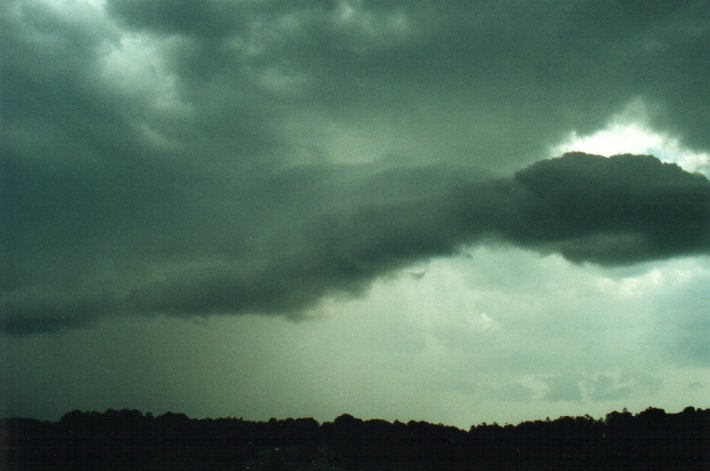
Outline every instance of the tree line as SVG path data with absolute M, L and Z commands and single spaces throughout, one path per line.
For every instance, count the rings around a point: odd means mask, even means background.
M 22 418 L 0 419 L 0 468 L 11 470 L 127 469 L 136 470 L 239 470 L 252 469 L 277 470 L 524 470 L 710 470 L 710 409 L 686 408 L 680 413 L 668 413 L 661 409 L 651 407 L 636 414 L 614 411 L 599 419 L 586 416 L 528 421 L 516 425 L 480 424 L 465 430 L 450 426 L 419 421 L 393 422 L 378 419 L 362 420 L 345 413 L 331 422 L 320 423 L 312 418 L 253 421 L 238 418 L 192 419 L 183 414 L 170 412 L 158 416 L 129 409 L 98 412 L 71 411 L 56 422 Z

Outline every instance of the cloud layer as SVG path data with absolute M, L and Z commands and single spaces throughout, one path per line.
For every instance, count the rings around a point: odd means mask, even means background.
M 0 148 L 2 163 L 2 309 L 0 330 L 10 333 L 49 332 L 87 324 L 105 315 L 168 313 L 185 317 L 217 313 L 275 313 L 298 316 L 325 297 L 361 293 L 377 278 L 418 261 L 451 254 L 468 243 L 509 243 L 544 253 L 560 253 L 573 262 L 616 265 L 708 251 L 708 181 L 650 157 L 621 156 L 609 159 L 578 155 L 534 163 L 569 130 L 592 131 L 633 100 L 641 100 L 649 109 L 649 120 L 692 148 L 709 148 L 707 125 L 708 28 L 702 2 L 645 2 L 642 10 L 623 2 L 549 2 L 544 7 L 507 2 L 434 2 L 328 1 L 280 2 L 162 1 L 52 2 L 12 0 L 0 6 L 2 60 Z
M 190 317 L 216 313 L 277 313 L 297 316 L 327 295 L 359 293 L 378 277 L 411 264 L 434 257 L 450 255 L 470 243 L 509 243 L 546 253 L 558 252 L 571 261 L 617 265 L 710 251 L 710 182 L 701 175 L 687 173 L 674 164 L 665 164 L 650 156 L 623 155 L 606 158 L 573 152 L 557 159 L 540 161 L 516 173 L 512 178 L 480 179 L 461 172 L 434 167 L 373 169 L 370 164 L 353 168 L 338 166 L 300 168 L 265 182 L 267 193 L 279 203 L 265 204 L 259 219 L 260 234 L 250 237 L 248 226 L 211 235 L 201 231 L 181 233 L 184 250 L 168 254 L 142 252 L 139 260 L 110 280 L 104 271 L 105 286 L 92 289 L 82 278 L 60 292 L 33 279 L 10 290 L 4 301 L 2 329 L 15 333 L 52 330 L 75 326 L 101 315 L 120 313 L 164 313 Z M 152 239 L 172 237 L 163 227 L 142 234 L 143 239 L 118 240 L 123 244 L 150 245 Z M 87 253 L 86 257 L 105 257 L 103 264 L 119 265 L 113 254 Z M 78 271 L 79 265 L 54 266 L 50 260 L 48 269 Z M 238 250 L 244 236 L 252 250 Z M 118 253 L 129 248 L 117 245 Z M 263 232 L 268 220 L 270 232 Z M 89 251 L 84 245 L 76 250 Z

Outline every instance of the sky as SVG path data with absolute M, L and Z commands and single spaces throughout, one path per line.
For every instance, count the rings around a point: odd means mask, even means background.
M 346 412 L 359 417 L 439 422 L 458 426 L 588 414 L 598 417 L 617 409 L 710 407 L 710 84 L 710 11 L 706 1 L 489 1 L 5 0 L 0 11 L 0 415 L 57 419 L 67 411 L 133 408 L 157 414 L 172 410 L 196 417 L 313 417 L 324 422 Z

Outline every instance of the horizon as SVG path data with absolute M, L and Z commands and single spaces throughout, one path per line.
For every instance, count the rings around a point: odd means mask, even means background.
M 689 405 L 678 411 L 668 411 L 662 408 L 650 406 L 638 411 L 629 410 L 625 407 L 621 410 L 612 410 L 601 416 L 594 417 L 587 414 L 571 416 L 567 415 L 524 420 L 512 423 L 485 422 L 473 423 L 464 427 L 440 422 L 434 423 L 416 419 L 402 420 L 398 419 L 390 420 L 375 417 L 369 418 L 360 417 L 344 412 L 328 420 L 319 420 L 313 417 L 271 417 L 265 420 L 253 420 L 248 418 L 232 416 L 206 417 L 198 417 L 190 416 L 178 411 L 166 411 L 154 414 L 150 411 L 143 411 L 135 409 L 116 409 L 110 408 L 103 411 L 87 410 L 74 410 L 65 412 L 62 416 L 55 420 L 44 420 L 31 417 L 0 417 L 0 420 L 10 421 L 15 420 L 35 420 L 47 423 L 59 423 L 75 416 L 80 416 L 88 418 L 93 418 L 103 416 L 116 416 L 137 413 L 140 417 L 153 419 L 179 417 L 192 421 L 203 421 L 232 420 L 257 424 L 266 424 L 274 421 L 283 422 L 306 420 L 314 421 L 318 426 L 335 423 L 340 419 L 352 419 L 356 421 L 367 422 L 371 421 L 382 422 L 392 425 L 397 424 L 426 423 L 437 426 L 446 427 L 451 427 L 464 432 L 476 427 L 482 427 L 493 426 L 506 427 L 510 426 L 517 427 L 526 423 L 535 422 L 551 422 L 572 418 L 579 418 L 596 422 L 605 422 L 615 415 L 620 414 L 628 414 L 632 417 L 637 418 L 649 413 L 661 412 L 667 415 L 679 415 L 690 412 L 695 413 L 710 412 L 710 409 L 697 408 Z
M 2 455 L 11 469 L 66 468 L 90 465 L 103 468 L 122 469 L 129 465 L 136 469 L 173 469 L 177 466 L 187 469 L 329 469 L 333 470 L 409 468 L 428 469 L 467 469 L 480 466 L 497 469 L 525 469 L 531 466 L 541 469 L 646 469 L 650 464 L 668 469 L 702 469 L 708 458 L 706 428 L 710 411 L 689 407 L 676 414 L 650 407 L 638 414 L 611 412 L 601 421 L 588 416 L 539 420 L 516 425 L 482 424 L 463 429 L 441 424 L 374 420 L 362 420 L 347 414 L 322 424 L 311 418 L 276 420 L 256 422 L 233 418 L 200 420 L 173 413 L 155 417 L 132 410 L 110 411 L 102 414 L 73 411 L 63 416 L 60 422 L 38 422 L 31 419 L 0 420 L 0 435 L 8 439 L 8 446 Z
M 0 159 L 0 415 L 57 419 L 68 410 L 178 410 L 192 417 L 239 416 L 247 418 L 352 416 L 449 424 L 501 423 L 656 407 L 666 410 L 710 406 L 710 120 L 706 105 L 710 100 L 710 12 L 701 2 L 549 1 L 537 5 L 516 2 L 317 0 L 290 3 L 210 0 L 7 0 L 0 11 Z

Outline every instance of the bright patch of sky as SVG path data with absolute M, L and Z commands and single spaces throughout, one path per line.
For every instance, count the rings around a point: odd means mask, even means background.
M 341 26 L 351 28 L 365 38 L 372 40 L 390 40 L 405 36 L 409 31 L 409 26 L 407 18 L 403 13 L 395 11 L 389 14 L 374 14 L 367 11 L 361 7 L 360 2 L 350 2 L 342 1 L 336 11 L 337 21 Z M 363 49 L 359 52 L 365 52 Z
M 577 151 L 593 154 L 607 156 L 622 154 L 643 154 L 654 155 L 663 161 L 675 163 L 687 171 L 701 173 L 710 176 L 710 153 L 695 151 L 684 147 L 678 139 L 666 133 L 652 128 L 648 123 L 644 106 L 639 103 L 634 103 L 621 113 L 613 117 L 605 128 L 588 135 L 580 135 L 575 131 L 571 132 L 569 138 L 562 143 L 552 147 L 550 154 L 554 156 L 558 156 L 566 152 Z
M 134 93 L 143 94 L 150 104 L 158 110 L 175 113 L 185 111 L 186 106 L 180 103 L 177 97 L 176 88 L 177 77 L 169 72 L 163 58 L 163 49 L 174 46 L 169 39 L 161 43 L 142 34 L 124 34 L 116 43 L 111 46 L 102 61 L 104 79 L 112 82 L 118 88 L 126 93 Z
M 104 11 L 106 0 L 42 0 L 36 3 L 42 3 L 48 7 L 48 11 L 50 11 L 54 14 L 67 19 L 76 24 L 84 23 L 93 20 L 97 20 L 99 15 L 102 22 L 105 18 Z

